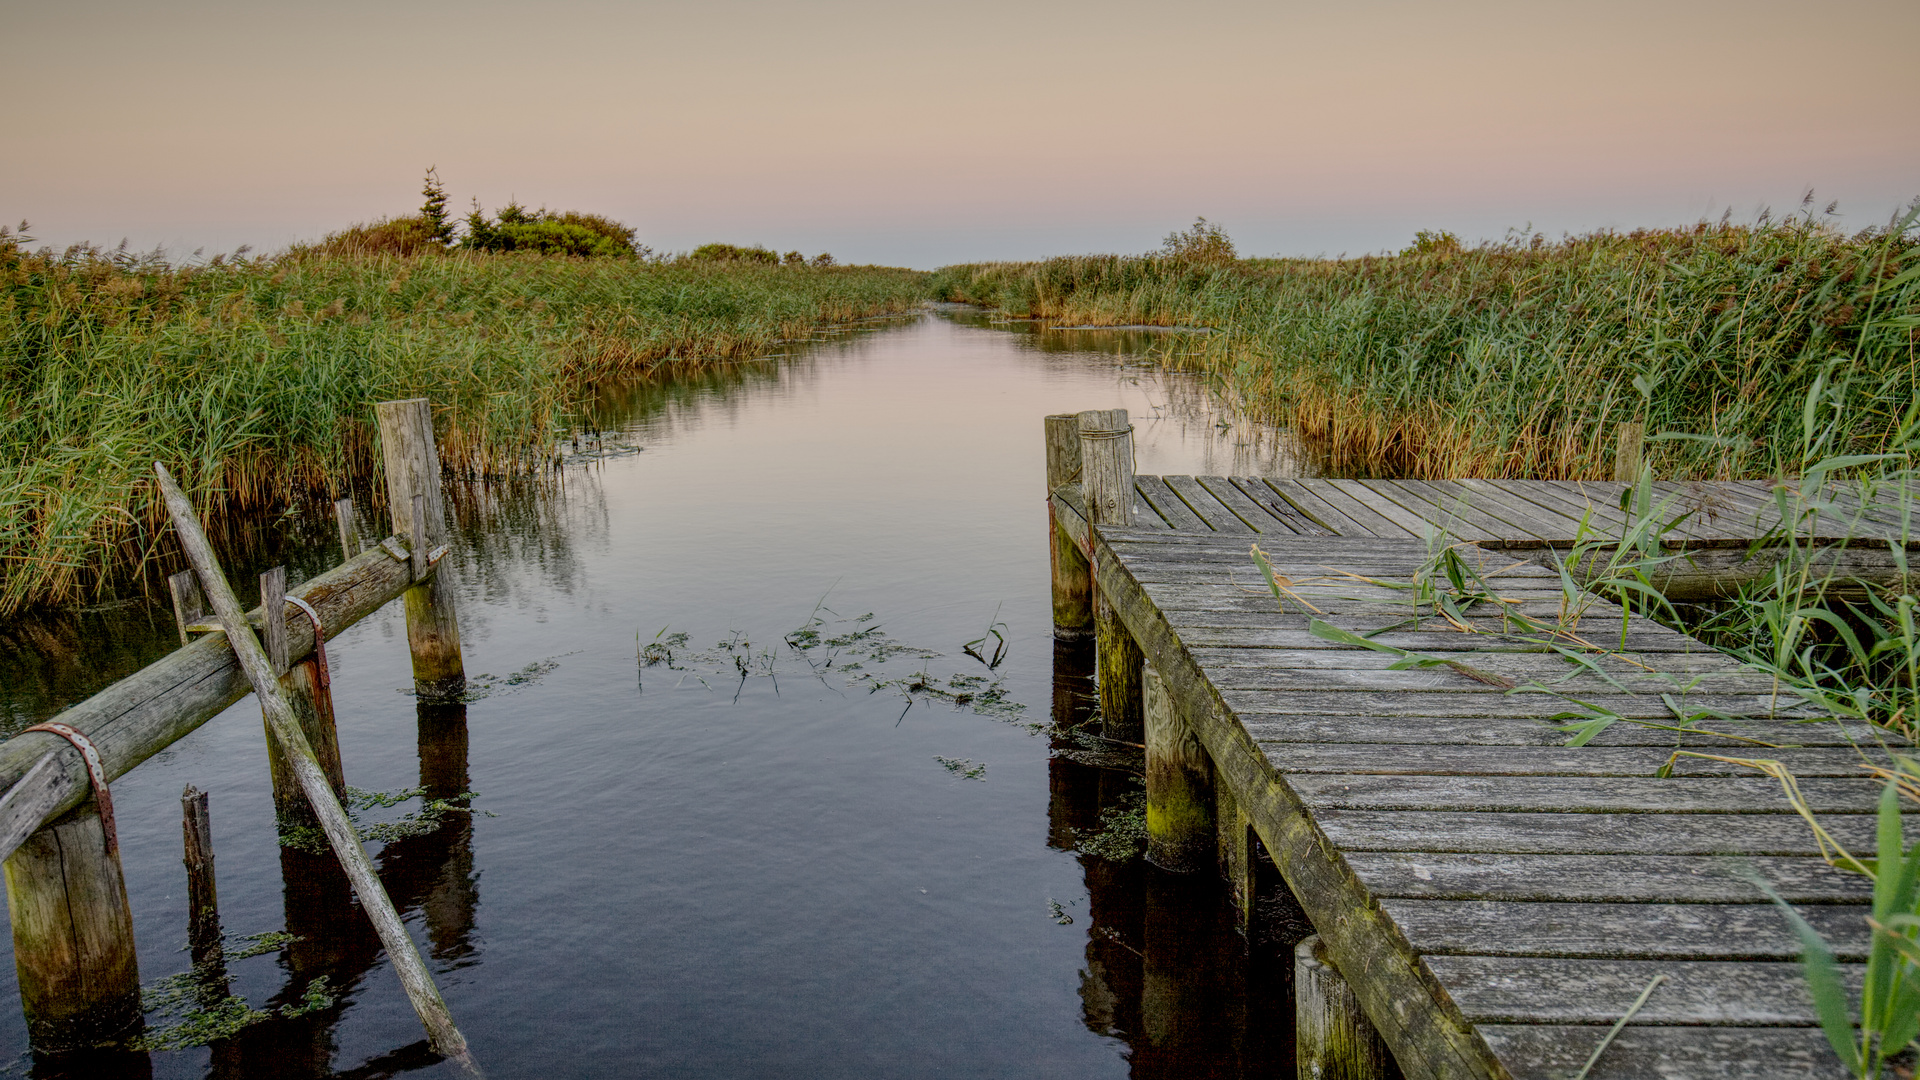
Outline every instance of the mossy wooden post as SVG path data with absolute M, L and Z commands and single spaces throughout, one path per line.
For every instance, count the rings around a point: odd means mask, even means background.
M 1237 927 L 1243 935 L 1249 935 L 1257 888 L 1257 853 L 1252 836 L 1251 824 L 1228 783 L 1214 786 L 1215 852 L 1218 869 L 1227 887 L 1229 899 L 1234 908 Z
M 337 796 L 344 797 L 345 787 L 330 688 L 321 685 L 317 654 L 292 665 L 288 662 L 289 642 L 286 619 L 285 567 L 275 567 L 261 575 L 262 641 L 286 697 Z M 283 834 L 293 828 L 317 829 L 319 823 L 284 750 L 272 735 L 271 722 L 263 705 L 263 722 L 267 727 L 267 744 L 277 822 Z
M 1643 458 L 1645 427 L 1644 421 L 1622 422 L 1618 427 L 1614 479 L 1620 482 L 1633 483 L 1638 480 Z
M 219 915 L 208 794 L 188 784 L 182 794 L 183 862 L 187 872 L 188 940 L 191 959 L 200 984 L 201 1001 L 214 1006 L 226 998 L 229 985 L 224 963 L 223 933 Z
M 131 915 L 118 850 L 110 846 L 96 802 L 92 798 L 27 838 L 4 863 L 18 981 L 30 1040 L 36 1052 L 53 1054 L 126 1045 L 143 1030 L 140 985 Z
M 1125 409 L 1084 411 L 1077 416 L 1081 446 L 1082 485 L 1091 524 L 1127 528 L 1133 525 L 1134 499 L 1133 441 Z M 1141 743 L 1144 737 L 1140 674 L 1144 658 L 1139 647 L 1105 596 L 1095 595 L 1095 611 L 1100 697 L 1105 734 L 1110 738 L 1131 743 Z
M 1358 998 L 1327 958 L 1319 935 L 1312 935 L 1296 945 L 1295 980 L 1297 1077 L 1301 1080 L 1375 1080 L 1386 1075 L 1391 1056 L 1362 1009 Z
M 1094 637 L 1091 568 L 1085 554 L 1064 531 L 1055 526 L 1050 495 L 1061 486 L 1079 481 L 1081 472 L 1081 449 L 1078 417 L 1073 414 L 1056 414 L 1045 417 L 1046 470 L 1051 558 L 1054 635 L 1057 641 L 1090 640 Z
M 439 462 L 433 435 L 431 408 L 426 398 L 377 403 L 376 412 L 384 464 L 389 507 L 395 531 L 406 535 L 417 566 L 424 566 L 426 553 L 445 540 L 444 513 Z M 464 692 L 465 682 L 453 586 L 445 567 L 405 593 L 405 607 L 417 696 L 422 700 L 452 700 Z
M 1183 873 L 1198 870 L 1214 862 L 1215 848 L 1211 768 L 1205 750 L 1180 715 L 1163 679 L 1148 665 L 1143 674 L 1145 745 L 1146 815 L 1149 860 L 1164 869 Z

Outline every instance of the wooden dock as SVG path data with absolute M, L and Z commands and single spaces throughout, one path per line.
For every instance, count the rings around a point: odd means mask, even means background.
M 1629 527 L 1618 483 L 1460 480 L 1451 482 L 1120 476 L 1135 502 L 1128 519 L 1098 435 L 1071 461 L 1066 423 L 1103 432 L 1124 429 L 1124 414 L 1048 418 L 1058 633 L 1074 637 L 1097 621 L 1102 650 L 1122 635 L 1144 660 L 1149 829 L 1177 855 L 1180 830 L 1201 819 L 1239 902 L 1249 904 L 1256 836 L 1315 926 L 1318 948 L 1408 1077 L 1571 1078 L 1652 984 L 1652 992 L 1594 1064 L 1589 1077 L 1843 1077 L 1816 1021 L 1792 931 L 1755 879 L 1764 879 L 1823 932 L 1858 984 L 1871 882 L 1830 867 L 1777 781 L 1731 762 L 1681 756 L 1670 778 L 1655 778 L 1676 749 L 1782 761 L 1840 842 L 1870 850 L 1880 784 L 1860 767 L 1876 733 L 1812 715 L 1765 676 L 1686 636 L 1590 596 L 1573 633 L 1596 646 L 1581 667 L 1513 624 L 1514 615 L 1555 623 L 1567 598 L 1548 551 Z M 1780 526 L 1773 491 L 1759 483 L 1658 484 L 1668 510 L 1685 509 L 1665 540 L 1685 553 L 1670 581 L 1681 592 L 1711 596 L 1718 580 L 1772 565 L 1765 539 Z M 1912 537 L 1892 505 L 1839 492 L 1809 529 L 1863 578 L 1884 578 Z M 1498 596 L 1450 620 L 1417 608 L 1411 584 L 1449 544 Z M 1402 655 L 1335 640 L 1328 626 L 1445 664 L 1390 671 Z M 1566 713 L 1618 718 L 1584 745 L 1569 748 Z M 1291 590 L 1278 602 L 1248 552 L 1257 542 Z M 1090 562 L 1097 612 L 1076 618 L 1071 593 Z M 1102 705 L 1125 723 L 1131 686 L 1102 685 Z M 1301 1075 L 1352 1075 L 1308 1066 L 1324 1048 L 1303 1028 Z

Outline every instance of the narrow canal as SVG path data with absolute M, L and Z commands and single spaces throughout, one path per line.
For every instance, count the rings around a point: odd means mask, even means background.
M 369 800 L 364 821 L 398 826 L 371 849 L 479 1059 L 494 1077 L 1241 1077 L 1291 1075 L 1288 940 L 1242 941 L 1213 874 L 1174 877 L 1128 856 L 1127 814 L 1138 798 L 1125 755 L 1059 730 L 1086 718 L 1089 658 L 1051 644 L 1041 420 L 1046 413 L 1121 406 L 1133 413 L 1140 473 L 1286 473 L 1283 446 L 1221 416 L 1198 384 L 1140 359 L 1165 336 L 994 325 L 979 313 L 945 310 L 705 375 L 602 392 L 603 439 L 581 442 L 554 489 L 463 499 L 455 569 L 472 700 L 463 707 L 416 711 L 398 605 L 329 643 L 347 782 L 367 792 L 473 798 L 472 812 L 422 816 L 422 798 Z M 222 916 L 234 948 L 232 992 L 268 1016 L 220 1043 L 84 1065 L 86 1076 L 384 1078 L 430 1065 L 415 1017 L 328 861 L 278 847 L 259 712 L 250 697 L 114 786 L 145 982 L 188 969 L 178 798 L 187 783 L 210 791 Z M 137 607 L 1 631 L 0 714 L 15 731 L 171 647 L 171 617 Z M 8 1075 L 80 1075 L 28 1056 L 10 952 L 0 964 L 0 1061 Z M 266 554 L 309 577 L 338 556 L 319 527 L 283 536 Z

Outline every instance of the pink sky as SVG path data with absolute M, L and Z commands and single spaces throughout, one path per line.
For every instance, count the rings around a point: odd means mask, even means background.
M 1421 227 L 1492 239 L 1527 223 L 1551 233 L 1678 223 L 1796 205 L 1805 188 L 1840 201 L 1845 228 L 1877 224 L 1920 192 L 1920 1 L 1503 3 L 1199 3 L 1067 2 L 552 3 L 0 2 L 0 90 L 8 123 L 0 165 L 0 220 L 28 219 L 44 243 L 84 240 L 216 252 L 247 242 L 265 251 L 357 221 L 414 210 L 424 166 L 436 164 L 458 207 L 507 201 L 602 212 L 631 223 L 657 251 L 721 240 L 919 267 L 981 259 L 1146 249 L 1199 214 L 1224 224 L 1245 255 L 1354 253 L 1400 247 Z

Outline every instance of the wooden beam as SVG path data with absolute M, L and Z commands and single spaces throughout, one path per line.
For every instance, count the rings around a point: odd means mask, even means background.
M 430 405 L 426 398 L 378 403 L 375 408 L 384 462 L 388 499 L 396 533 L 405 534 L 417 578 L 423 575 L 429 553 L 445 540 L 444 506 Z M 466 689 L 453 584 L 442 574 L 428 575 L 406 593 L 407 626 L 417 694 L 424 701 L 457 699 Z

